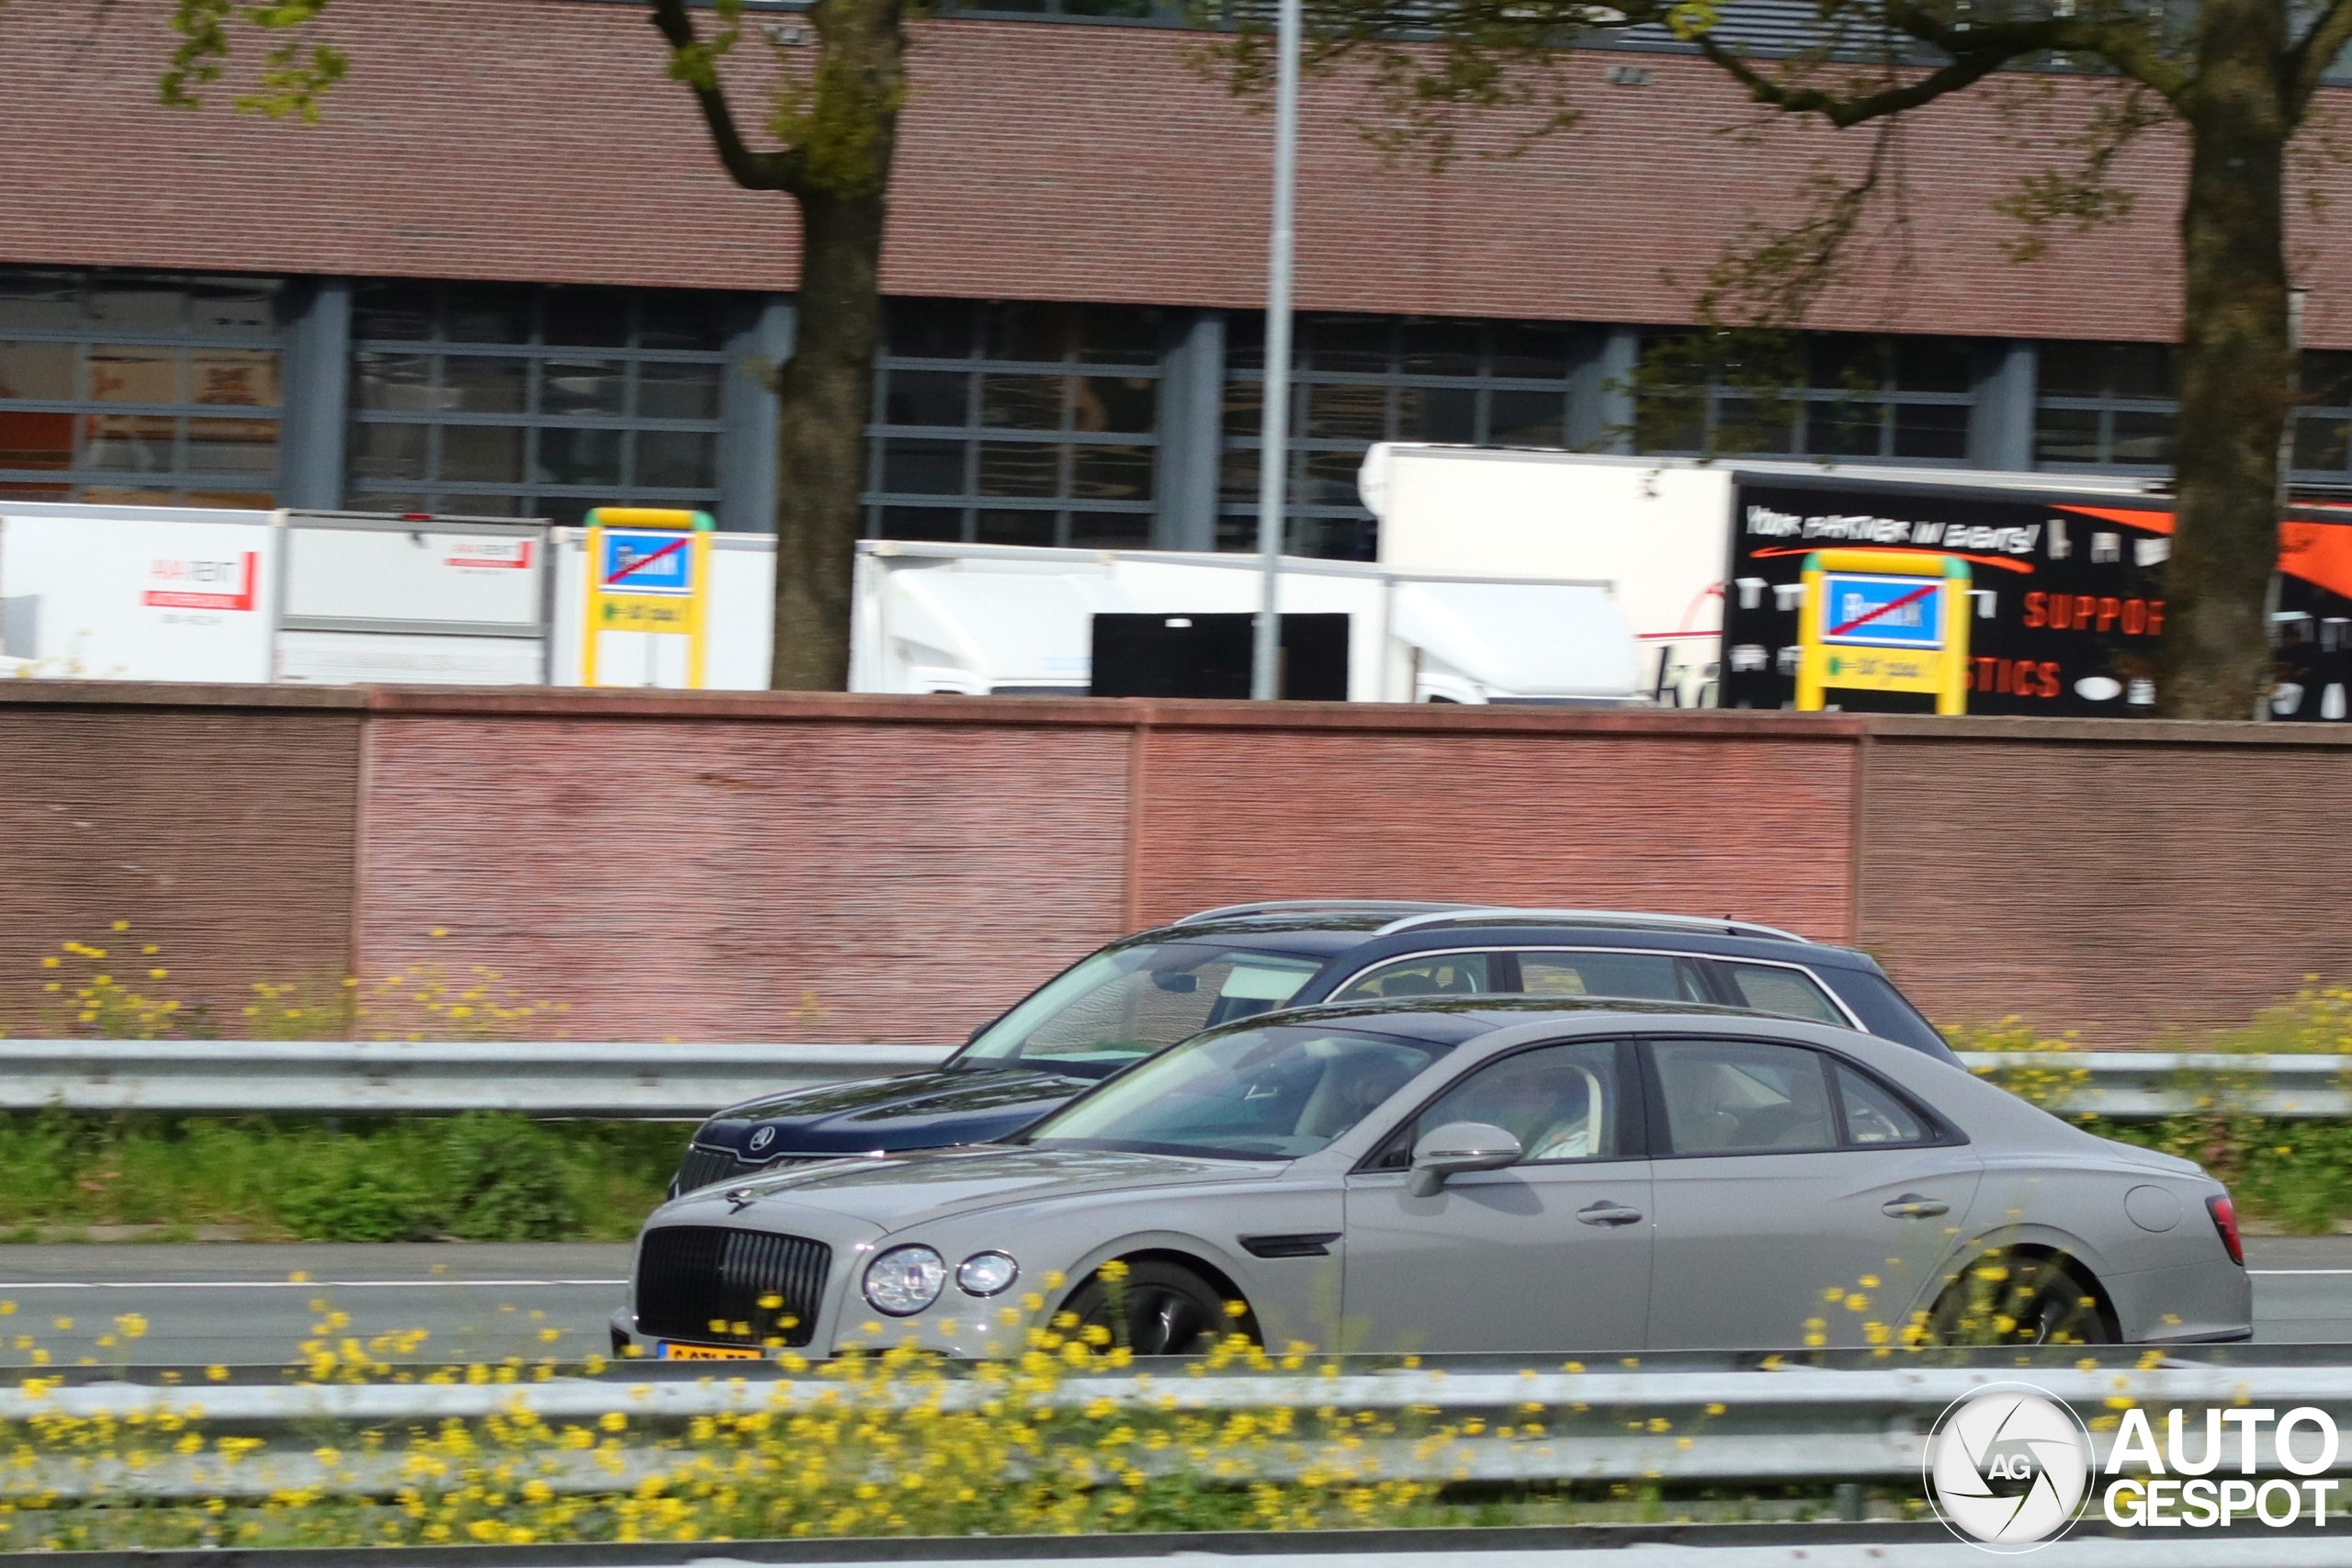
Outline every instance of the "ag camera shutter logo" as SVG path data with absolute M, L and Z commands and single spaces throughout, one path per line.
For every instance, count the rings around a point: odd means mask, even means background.
M 2093 1467 L 2089 1433 L 2068 1407 L 2039 1387 L 2021 1383 L 1992 1384 L 1948 1406 L 1928 1436 L 1926 1461 L 1928 1490 L 1937 1515 L 1955 1533 L 1984 1550 L 2007 1553 L 2030 1551 L 2065 1533 L 2079 1512 Z

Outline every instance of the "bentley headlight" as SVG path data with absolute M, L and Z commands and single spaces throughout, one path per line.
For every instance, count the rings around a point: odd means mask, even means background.
M 984 1251 L 969 1257 L 957 1267 L 956 1279 L 959 1287 L 967 1293 L 978 1297 L 993 1296 L 1009 1288 L 1019 1276 L 1018 1265 L 1012 1258 L 1001 1251 Z
M 924 1311 L 937 1300 L 946 1280 L 946 1268 L 941 1256 L 928 1246 L 912 1245 L 895 1247 L 877 1256 L 865 1269 L 863 1284 L 865 1298 L 877 1310 L 891 1316 L 909 1316 Z

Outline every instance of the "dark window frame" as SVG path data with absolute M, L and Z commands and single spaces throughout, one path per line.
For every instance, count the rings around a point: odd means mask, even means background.
M 1468 393 L 1473 398 L 1468 445 L 1496 445 L 1494 417 L 1496 394 L 1538 396 L 1555 400 L 1562 450 L 1570 426 L 1577 323 L 1344 312 L 1301 312 L 1295 323 L 1285 503 L 1286 552 L 1304 556 L 1367 558 L 1372 518 L 1357 496 L 1342 502 L 1314 499 L 1317 468 L 1341 457 L 1351 476 L 1371 441 L 1309 434 L 1317 388 L 1379 389 L 1382 397 L 1382 441 L 1432 439 L 1401 429 L 1405 395 L 1429 391 Z M 1256 550 L 1258 455 L 1263 446 L 1253 411 L 1262 409 L 1264 358 L 1262 344 L 1228 355 L 1221 397 L 1216 547 L 1222 550 Z M 1315 363 L 1314 332 L 1351 322 L 1374 326 L 1385 333 L 1385 370 L 1324 368 Z M 1465 375 L 1407 369 L 1407 333 L 1419 326 L 1476 333 L 1475 370 Z M 1497 374 L 1496 364 L 1506 353 L 1497 339 L 1511 330 L 1536 330 L 1564 337 L 1559 378 Z
M 514 515 L 548 515 L 570 524 L 591 505 L 654 505 L 717 512 L 722 504 L 725 378 L 729 372 L 728 337 L 740 305 L 736 296 L 715 292 L 655 289 L 611 290 L 627 308 L 618 344 L 578 344 L 549 340 L 549 316 L 566 285 L 517 285 L 514 295 L 527 314 L 524 338 L 515 342 L 453 333 L 454 301 L 475 285 L 385 281 L 374 288 L 430 289 L 430 324 L 426 336 L 361 336 L 366 303 L 358 299 L 345 368 L 350 392 L 346 420 L 352 433 L 342 478 L 345 504 L 359 510 L 484 513 L 483 501 L 512 502 Z M 458 388 L 447 377 L 448 361 L 503 360 L 522 367 L 522 407 L 514 411 L 368 407 L 363 374 L 372 356 L 424 359 L 425 401 Z M 546 434 L 576 431 L 611 433 L 618 444 L 617 480 L 576 482 L 540 478 Z M 515 479 L 479 479 L 443 475 L 447 432 L 469 428 L 519 431 Z M 617 412 L 547 411 L 549 367 L 602 363 L 619 366 L 622 405 Z M 641 414 L 647 367 L 690 367 L 710 370 L 714 404 L 707 417 L 684 418 Z M 369 477 L 356 472 L 362 430 L 386 425 L 424 431 L 423 478 Z M 699 436 L 707 454 L 707 484 L 667 484 L 646 478 L 647 435 Z M 648 335 L 662 329 L 648 320 L 648 307 L 669 302 L 673 295 L 707 315 L 710 347 L 644 347 Z
M 0 342 L 63 344 L 72 350 L 67 397 L 11 397 L 0 400 L 0 412 L 70 419 L 69 459 L 64 467 L 0 468 L 0 497 L 54 491 L 56 501 L 84 502 L 93 491 L 125 492 L 98 498 L 125 504 L 170 504 L 268 509 L 275 506 L 285 468 L 287 281 L 277 276 L 118 268 L 12 266 L 0 270 L 11 281 L 57 280 L 74 288 L 76 319 L 71 325 L 0 325 Z M 160 400 L 103 400 L 90 395 L 89 368 L 94 350 L 143 347 L 173 350 L 179 367 L 176 398 Z M 191 353 L 203 350 L 274 355 L 277 400 L 268 403 L 202 402 L 191 379 Z M 194 468 L 192 422 L 220 421 L 274 424 L 273 460 L 268 469 Z M 153 468 L 107 467 L 91 460 L 96 439 L 91 422 L 103 417 L 173 422 L 167 461 Z M 107 322 L 95 316 L 95 296 L 104 290 L 141 287 L 181 294 L 176 327 Z M 201 329 L 191 319 L 207 289 L 255 295 L 269 325 Z
M 1024 302 L 907 299 L 905 308 L 959 310 L 963 355 L 901 353 L 887 339 L 877 357 L 867 431 L 865 483 L 862 496 L 865 537 L 942 538 L 967 543 L 1031 543 L 1055 547 L 1106 547 L 1103 538 L 1080 533 L 1112 518 L 1134 535 L 1107 547 L 1148 548 L 1164 475 L 1170 321 L 1156 308 L 1072 303 L 1053 308 L 1069 310 L 1137 311 L 1156 341 L 1149 359 L 1091 358 L 1080 334 L 1069 337 L 1060 358 L 1021 358 L 992 352 L 991 334 L 1002 331 L 1012 311 L 1040 308 Z M 1080 429 L 1078 383 L 1091 380 L 1149 382 L 1152 415 L 1146 432 Z M 891 383 L 898 375 L 963 376 L 963 420 L 955 423 L 897 422 L 891 418 Z M 987 379 L 991 377 L 1059 379 L 1055 422 L 1050 427 L 989 423 Z M 955 445 L 958 477 L 953 489 L 919 491 L 890 488 L 889 446 L 894 441 Z M 1049 494 L 988 494 L 983 465 L 990 447 L 1010 451 L 1026 447 L 1054 452 Z M 1141 495 L 1090 496 L 1081 492 L 1083 453 L 1091 449 L 1142 455 Z M 1034 519 L 1046 536 L 1017 541 L 986 539 L 983 533 L 1013 518 Z
M 1774 389 L 1788 418 L 1789 444 L 1786 447 L 1741 447 L 1736 455 L 1761 459 L 1827 459 L 1889 467 L 1970 467 L 1970 437 L 1979 397 L 1976 388 L 1958 392 L 1904 388 L 1897 373 L 1902 339 L 1920 334 L 1883 333 L 1804 333 L 1799 351 L 1807 355 L 1832 338 L 1857 337 L 1868 340 L 1884 366 L 1876 386 L 1822 387 L 1809 384 Z M 1725 410 L 1758 396 L 1712 377 L 1703 391 L 1699 444 L 1636 444 L 1635 451 L 1663 455 L 1693 455 L 1714 450 L 1718 433 L 1742 423 Z M 1954 408 L 1965 411 L 1960 422 L 1960 449 L 1949 455 L 1897 455 L 1904 409 Z M 1878 449 L 1873 454 L 1830 449 L 1812 440 L 1816 422 L 1826 430 L 1834 428 L 1838 411 L 1854 411 L 1867 405 L 1877 405 Z M 1961 345 L 1966 355 L 1977 352 L 1977 339 L 1937 336 L 1931 342 Z M 1645 332 L 1643 343 L 1688 335 L 1687 330 Z

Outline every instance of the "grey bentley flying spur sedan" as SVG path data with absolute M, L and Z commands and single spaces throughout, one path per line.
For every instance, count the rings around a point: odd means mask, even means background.
M 2183 1342 L 2247 1338 L 2251 1301 L 2228 1194 L 2190 1162 L 2099 1139 L 1908 1045 L 1827 1024 L 1689 1002 L 1417 997 L 1290 1009 L 1211 1029 L 1108 1077 L 1042 1121 L 995 1144 L 810 1163 L 691 1192 L 655 1212 L 640 1235 L 628 1303 L 614 1316 L 615 1344 L 669 1358 L 748 1356 L 912 1341 L 961 1357 L 1017 1352 L 1028 1331 L 1069 1312 L 1139 1354 L 1189 1353 L 1230 1337 L 1349 1350 L 1579 1353 L 1651 1348 L 1770 1349 L 1959 1340 Z

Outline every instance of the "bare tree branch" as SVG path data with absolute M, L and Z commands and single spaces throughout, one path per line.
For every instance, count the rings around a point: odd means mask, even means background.
M 1740 54 L 1727 48 L 1710 32 L 1693 39 L 1702 54 L 1747 87 L 1753 100 L 1781 111 L 1816 116 L 1841 129 L 1908 111 L 1972 85 L 2012 59 L 2007 52 L 1967 56 L 1906 82 L 1857 96 L 1846 97 L 1815 87 L 1792 85 L 1758 72 Z
M 2352 0 L 2330 0 L 2325 9 L 2300 40 L 2289 48 L 2281 67 L 2287 85 L 2287 107 L 2293 122 L 2300 123 L 2320 85 L 2324 73 L 2352 42 Z
M 718 64 L 740 36 L 740 16 L 725 17 L 719 36 L 707 43 L 697 34 L 684 0 L 651 0 L 651 20 L 671 48 L 670 74 L 688 86 L 694 94 L 723 166 L 740 186 L 801 194 L 807 185 L 807 152 L 797 147 L 769 151 L 753 150 L 744 140 L 718 74 Z
M 2096 57 L 2175 104 L 2192 87 L 2193 78 L 2161 52 L 2154 37 L 2142 19 L 2058 17 L 2034 21 L 1952 25 L 1930 9 L 1906 0 L 1885 0 L 1882 13 L 1887 25 L 1950 57 L 1948 63 L 1867 92 L 1841 95 L 1756 69 L 1746 58 L 1724 45 L 1711 28 L 1690 38 L 1707 58 L 1746 86 L 1756 101 L 1782 111 L 1816 116 L 1840 128 L 1912 110 L 1971 86 L 1995 72 L 2023 59 L 2052 53 Z M 2352 7 L 2352 0 L 2335 1 Z

